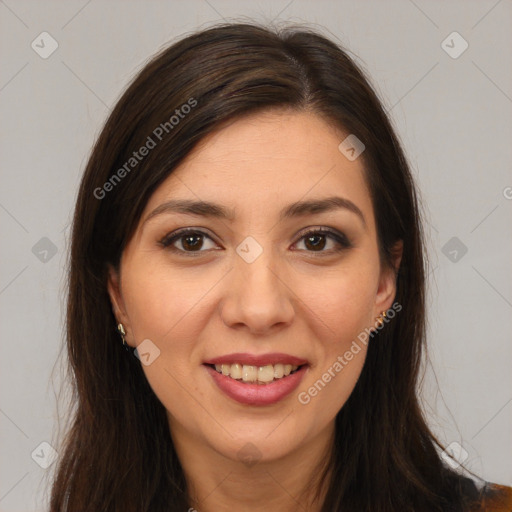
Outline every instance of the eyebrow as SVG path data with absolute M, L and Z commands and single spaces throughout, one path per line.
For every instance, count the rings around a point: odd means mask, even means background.
M 143 224 L 158 215 L 169 213 L 180 213 L 197 216 L 224 219 L 231 221 L 235 220 L 235 213 L 234 209 L 228 209 L 221 205 L 212 202 L 181 199 L 170 200 L 156 207 L 146 218 Z M 331 211 L 338 209 L 345 209 L 357 215 L 366 228 L 366 221 L 364 215 L 357 205 L 348 199 L 336 196 L 326 198 L 303 201 L 298 201 L 287 206 L 280 211 L 280 220 L 304 216 L 310 214 L 316 214 Z

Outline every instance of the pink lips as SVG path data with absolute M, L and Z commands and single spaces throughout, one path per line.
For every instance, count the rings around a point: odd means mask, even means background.
M 308 364 L 306 360 L 285 354 L 277 353 L 258 355 L 254 355 L 243 353 L 237 353 L 206 360 L 203 365 L 221 391 L 237 402 L 248 405 L 270 405 L 278 402 L 294 391 L 299 385 L 308 369 Z M 218 372 L 209 365 L 222 364 L 233 364 L 235 363 L 258 366 L 281 364 L 290 364 L 300 366 L 296 372 L 267 384 L 246 383 L 233 379 Z

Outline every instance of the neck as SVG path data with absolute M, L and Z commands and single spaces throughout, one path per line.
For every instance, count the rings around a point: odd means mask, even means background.
M 295 450 L 278 459 L 262 456 L 260 460 L 256 457 L 252 460 L 243 461 L 226 457 L 203 443 L 187 431 L 173 424 L 172 433 L 173 442 L 186 478 L 191 512 L 220 512 L 238 510 L 257 512 L 276 510 L 283 512 L 302 510 L 310 512 L 320 512 L 329 485 L 329 476 L 321 482 L 321 476 L 332 451 L 334 435 L 334 421 L 327 429 Z

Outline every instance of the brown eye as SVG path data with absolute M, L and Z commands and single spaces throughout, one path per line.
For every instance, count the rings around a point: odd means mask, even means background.
M 318 234 L 314 234 L 306 237 L 304 239 L 305 246 L 309 249 L 316 251 L 317 250 L 322 250 L 326 245 L 326 236 L 322 234 L 322 235 Z
M 345 249 L 351 247 L 351 244 L 348 240 L 345 235 L 326 229 L 315 229 L 317 230 L 310 231 L 306 233 L 300 238 L 299 242 L 303 241 L 307 252 L 328 253 L 337 252 Z M 332 242 L 331 246 L 324 250 L 328 244 L 328 239 Z
M 164 247 L 174 251 L 185 253 L 196 253 L 205 252 L 204 247 L 205 239 L 213 241 L 207 234 L 197 230 L 185 229 L 166 237 L 159 243 Z
M 191 251 L 199 250 L 203 244 L 202 235 L 198 234 L 190 234 L 181 237 L 181 242 L 182 246 L 187 250 L 193 250 Z

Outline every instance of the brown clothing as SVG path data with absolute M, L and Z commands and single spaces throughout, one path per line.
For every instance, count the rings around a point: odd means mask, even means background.
M 487 483 L 481 491 L 481 500 L 479 508 L 474 509 L 472 512 L 512 512 L 512 487 L 489 483 Z

